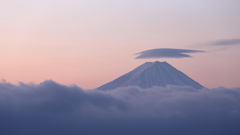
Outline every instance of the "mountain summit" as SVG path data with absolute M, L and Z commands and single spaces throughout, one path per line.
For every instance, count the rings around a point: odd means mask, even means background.
M 183 73 L 172 66 L 166 62 L 161 62 L 157 61 L 155 62 L 147 62 L 143 64 L 126 74 L 112 81 L 97 88 L 97 89 L 102 90 L 109 90 L 114 89 L 119 87 L 136 86 L 143 88 L 150 88 L 154 86 L 160 86 L 164 87 L 168 85 L 176 85 L 185 86 L 183 85 L 191 86 L 194 88 L 199 89 L 203 87 L 203 86 L 198 83 Z

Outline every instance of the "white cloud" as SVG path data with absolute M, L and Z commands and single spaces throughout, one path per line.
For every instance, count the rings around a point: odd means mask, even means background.
M 114 90 L 104 92 L 95 90 L 91 91 L 85 91 L 75 86 L 71 87 L 58 84 L 52 81 L 47 81 L 37 85 L 30 85 L 22 84 L 18 86 L 4 82 L 0 84 L 0 123 L 1 127 L 0 134 L 32 134 L 36 135 L 45 134 L 90 134 L 120 135 L 131 134 L 143 135 L 168 134 L 202 134 L 206 135 L 211 134 L 226 135 L 230 134 L 235 135 L 239 134 L 240 112 L 240 88 L 226 89 L 228 88 L 205 89 L 197 90 L 187 86 L 178 86 L 156 87 L 147 89 L 143 89 L 136 87 L 119 88 Z

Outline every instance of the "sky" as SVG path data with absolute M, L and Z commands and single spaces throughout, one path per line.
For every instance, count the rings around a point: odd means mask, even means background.
M 236 87 L 240 87 L 240 65 L 239 61 L 240 55 L 240 46 L 238 40 L 240 37 L 240 0 L 234 0 L 138 0 L 43 0 L 39 1 L 23 0 L 0 0 L 0 78 L 15 84 L 19 82 L 30 83 L 38 83 L 50 79 L 60 83 L 68 85 L 75 84 L 84 89 L 92 89 L 102 85 L 130 71 L 141 64 L 147 61 L 166 61 L 198 82 L 204 86 L 210 88 L 215 88 L 221 86 L 229 88 Z M 172 59 L 168 58 L 142 59 L 136 59 L 136 53 L 157 48 L 169 48 L 201 50 L 206 52 L 193 54 L 191 58 Z M 229 44 L 221 41 L 228 40 L 236 39 L 237 43 Z

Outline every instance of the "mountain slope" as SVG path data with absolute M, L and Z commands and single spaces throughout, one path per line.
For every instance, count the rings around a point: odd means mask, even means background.
M 154 86 L 162 86 L 164 87 L 168 85 L 179 85 L 183 86 L 184 85 L 191 86 L 198 89 L 204 87 L 183 73 L 172 66 L 166 62 L 161 62 L 155 61 L 157 62 L 147 62 L 141 65 L 135 69 L 128 73 L 112 81 L 97 88 L 97 89 L 102 90 L 107 90 L 114 89 L 119 87 L 136 86 L 143 88 L 150 88 Z

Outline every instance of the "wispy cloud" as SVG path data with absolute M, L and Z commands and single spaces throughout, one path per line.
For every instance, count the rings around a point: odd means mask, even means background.
M 13 135 L 20 134 L 31 134 L 38 135 L 47 134 L 51 135 L 80 134 L 95 135 L 93 134 L 116 135 L 121 135 L 128 134 L 135 135 L 158 134 L 183 134 L 210 135 L 214 134 L 223 135 L 239 135 L 240 111 L 240 88 L 231 89 L 221 88 L 196 90 L 191 87 L 179 86 L 156 87 L 147 89 L 143 89 L 136 87 L 119 88 L 114 90 L 105 92 L 96 90 L 89 91 L 85 91 L 80 88 L 75 86 L 71 87 L 62 85 L 51 81 L 47 81 L 37 85 L 30 85 L 22 84 L 18 86 L 4 82 L 0 83 L 0 123 L 1 127 L 0 134 L 9 134 Z
M 138 57 L 136 57 L 136 59 L 140 59 L 155 58 L 178 58 L 191 57 L 190 53 L 195 53 L 204 52 L 206 51 L 198 50 L 194 50 L 184 49 L 180 49 L 164 48 L 156 48 L 158 49 L 153 49 L 144 51 L 137 53 Z
M 221 46 L 227 46 L 240 45 L 240 39 L 238 38 L 234 39 L 225 39 L 213 42 L 214 43 L 210 43 L 210 45 Z

